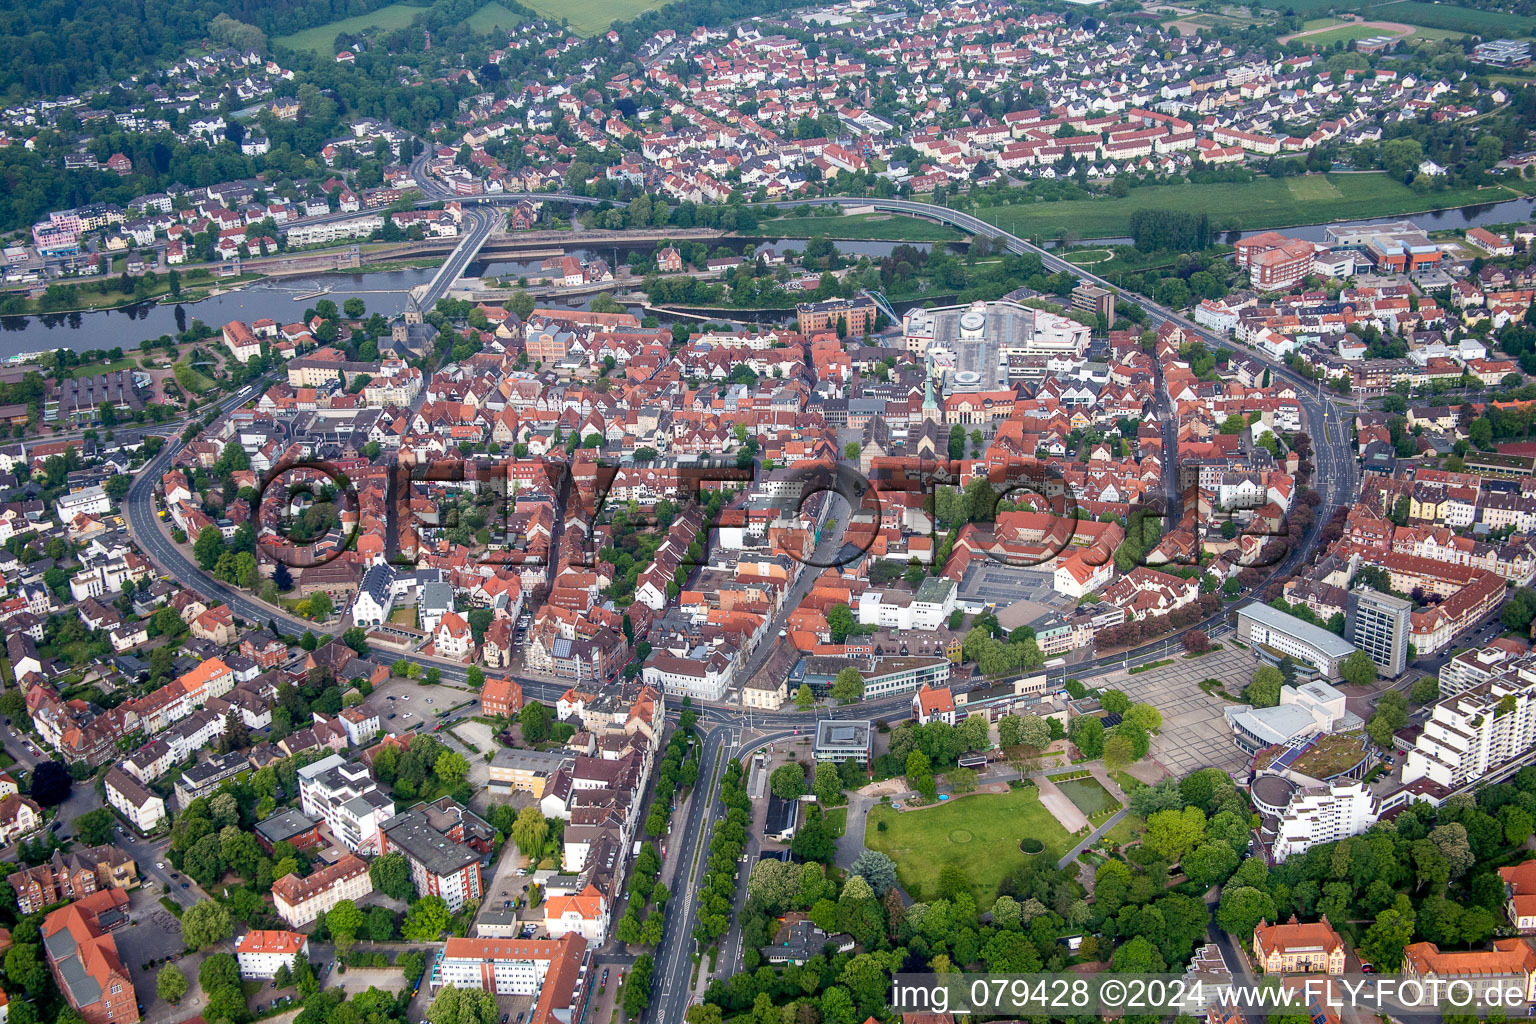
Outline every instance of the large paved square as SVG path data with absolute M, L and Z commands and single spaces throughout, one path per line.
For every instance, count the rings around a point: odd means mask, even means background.
M 1152 739 L 1150 756 L 1179 778 L 1201 768 L 1215 766 L 1229 772 L 1241 771 L 1249 760 L 1236 746 L 1222 710 L 1229 702 L 1200 690 L 1198 684 L 1207 677 L 1221 680 L 1229 692 L 1239 691 L 1251 677 L 1254 665 L 1248 652 L 1230 646 L 1193 660 L 1173 655 L 1175 663 L 1132 675 L 1122 669 L 1084 681 L 1095 687 L 1121 690 L 1134 702 L 1145 702 L 1157 708 L 1163 715 L 1162 731 Z

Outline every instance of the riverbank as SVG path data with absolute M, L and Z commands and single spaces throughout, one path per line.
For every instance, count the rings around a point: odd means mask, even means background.
M 1153 209 L 1207 215 L 1217 231 L 1247 231 L 1418 215 L 1527 199 L 1536 191 L 1536 181 L 1521 181 L 1507 185 L 1455 188 L 1419 193 L 1381 172 L 1311 175 L 1280 179 L 1263 177 L 1250 182 L 1198 185 L 1187 183 L 1137 188 L 1125 196 L 979 207 L 972 214 L 1022 237 L 1053 239 L 1068 236 L 1084 241 L 1130 236 L 1132 215 L 1140 210 Z
M 95 282 L 84 280 L 59 281 L 53 284 L 76 289 L 76 298 L 65 305 L 49 304 L 46 298 L 22 299 L 21 308 L 6 312 L 4 316 L 57 316 L 90 312 L 107 312 L 137 307 L 169 299 L 175 303 L 192 303 L 233 291 L 243 285 L 263 280 L 266 275 L 248 272 L 235 277 L 221 279 L 216 282 L 208 282 L 206 278 L 195 278 L 196 287 L 186 287 L 184 277 L 179 293 L 172 297 L 168 275 L 160 275 L 155 285 L 144 293 L 123 291 L 115 286 L 102 293 L 95 289 Z

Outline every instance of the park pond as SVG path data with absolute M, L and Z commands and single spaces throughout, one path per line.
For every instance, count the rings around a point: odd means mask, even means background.
M 1085 775 L 1079 778 L 1070 778 L 1063 781 L 1052 778 L 1052 782 L 1060 789 L 1083 814 L 1091 819 L 1096 815 L 1106 810 L 1118 809 L 1119 803 L 1092 775 Z

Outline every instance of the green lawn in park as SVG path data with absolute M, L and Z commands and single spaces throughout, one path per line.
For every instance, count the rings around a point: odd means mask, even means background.
M 975 215 L 1023 237 L 1055 238 L 1068 231 L 1080 239 L 1129 235 L 1131 214 L 1140 209 L 1159 209 L 1208 214 L 1215 228 L 1258 229 L 1422 213 L 1431 210 L 1520 198 L 1522 193 L 1501 186 L 1455 188 L 1419 193 L 1383 173 L 1313 175 L 1280 179 L 1261 177 L 1249 182 L 1204 184 L 1186 183 L 1133 189 L 1127 196 L 1007 205 L 975 209 Z
M 366 14 L 341 19 L 274 39 L 274 44 L 296 50 L 307 50 L 317 53 L 332 53 L 336 36 L 342 33 L 358 33 L 370 30 L 391 30 L 407 27 L 417 15 L 424 13 L 426 7 L 400 3 L 395 3 Z
M 895 860 L 901 885 L 915 900 L 931 896 L 941 867 L 953 863 L 966 873 L 981 905 L 988 905 L 1004 876 L 1033 859 L 1019 849 L 1019 841 L 1027 836 L 1042 840 L 1047 850 L 1035 856 L 1054 862 L 1071 847 L 1071 837 L 1039 801 L 1036 789 L 1029 787 L 1002 794 L 975 794 L 934 807 L 898 812 L 887 806 L 877 806 L 869 812 L 864 841 L 866 847 L 884 852 Z M 886 823 L 886 831 L 879 831 L 880 822 Z

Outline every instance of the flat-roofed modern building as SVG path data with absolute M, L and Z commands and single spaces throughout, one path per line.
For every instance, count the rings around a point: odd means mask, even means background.
M 841 762 L 850 758 L 862 764 L 868 764 L 871 755 L 872 727 L 869 721 L 822 720 L 817 723 L 814 756 L 817 761 Z
M 1238 610 L 1237 636 L 1250 644 L 1258 657 L 1277 663 L 1285 656 L 1310 666 L 1331 682 L 1340 679 L 1339 666 L 1348 655 L 1356 650 L 1355 645 L 1327 630 L 1255 601 Z

